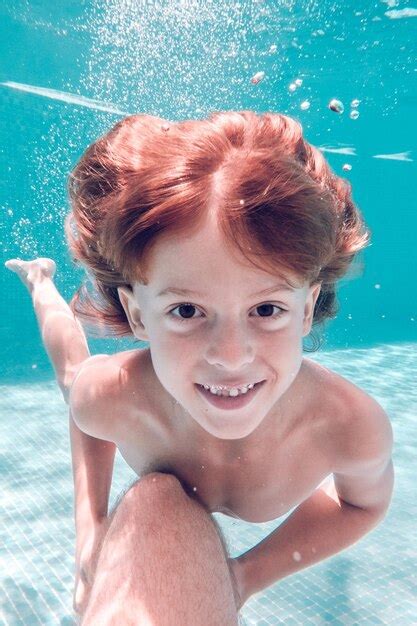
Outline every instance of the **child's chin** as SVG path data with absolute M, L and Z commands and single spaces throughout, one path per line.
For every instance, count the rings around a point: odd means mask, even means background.
M 191 415 L 195 422 L 207 433 L 217 439 L 225 440 L 226 441 L 239 440 L 249 436 L 258 427 L 259 423 L 250 423 L 247 419 L 240 421 L 227 416 L 220 420 L 217 414 L 214 414 L 211 420 L 210 418 L 210 409 L 204 409 L 203 414 L 199 413 L 199 415 Z M 217 410 L 213 407 L 214 412 Z

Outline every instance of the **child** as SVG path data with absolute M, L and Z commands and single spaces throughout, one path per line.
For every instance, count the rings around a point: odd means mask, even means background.
M 355 543 L 384 519 L 393 492 L 392 431 L 388 417 L 376 401 L 346 379 L 303 357 L 303 340 L 315 326 L 336 315 L 335 283 L 346 273 L 355 256 L 369 242 L 369 234 L 351 197 L 349 183 L 333 174 L 321 153 L 303 139 L 301 124 L 284 115 L 243 112 L 216 112 L 206 120 L 171 123 L 145 114 L 126 118 L 88 148 L 70 176 L 69 191 L 72 208 L 65 227 L 73 259 L 86 267 L 96 290 L 92 296 L 84 284 L 68 306 L 52 284 L 55 267 L 53 260 L 8 261 L 7 266 L 18 273 L 31 292 L 42 335 L 70 412 L 77 534 L 75 607 L 85 624 L 206 624 L 223 626 L 238 623 L 238 610 L 252 594 Z M 237 558 L 230 558 L 212 512 L 217 511 L 255 523 L 276 519 L 295 507 L 294 512 L 272 534 Z M 150 344 L 148 348 L 90 357 L 81 325 L 74 315 L 100 334 L 131 335 Z M 109 517 L 107 511 L 115 447 L 141 478 L 123 496 Z M 331 473 L 334 480 L 321 485 Z

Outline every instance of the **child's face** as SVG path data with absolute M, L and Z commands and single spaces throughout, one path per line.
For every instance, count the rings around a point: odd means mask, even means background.
M 305 285 L 292 291 L 280 290 L 261 296 L 252 295 L 284 281 L 278 277 L 255 268 L 222 241 L 214 220 L 210 220 L 193 236 L 161 238 L 152 251 L 147 274 L 148 286 L 135 282 L 132 290 L 119 287 L 119 294 L 133 332 L 138 339 L 149 342 L 154 370 L 164 388 L 202 428 L 219 439 L 240 439 L 252 433 L 266 416 L 278 410 L 280 399 L 296 377 L 302 362 L 302 338 L 310 332 L 315 302 L 320 292 L 320 284 L 311 286 Z M 196 383 L 226 385 L 230 382 L 250 383 L 265 380 L 246 406 L 238 409 L 221 409 L 212 405 L 199 390 Z M 169 287 L 201 293 L 188 295 L 158 294 Z

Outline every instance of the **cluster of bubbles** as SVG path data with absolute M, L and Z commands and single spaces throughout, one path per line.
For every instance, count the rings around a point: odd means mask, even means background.
M 332 98 L 328 104 L 328 108 L 336 113 L 341 114 L 344 112 L 344 105 L 342 101 L 335 98 Z M 361 101 L 355 98 L 351 103 L 350 119 L 356 120 L 359 116 L 359 112 L 357 109 Z M 255 85 L 260 83 L 265 77 L 265 72 L 263 71 L 256 72 L 251 78 L 250 82 Z M 291 82 L 288 88 L 291 93 L 294 93 L 303 83 L 303 79 L 298 78 Z M 300 104 L 301 110 L 307 110 L 310 108 L 311 104 L 307 99 Z M 269 52 L 275 52 L 277 48 L 277 45 L 272 45 L 269 50 Z
M 332 98 L 328 104 L 328 108 L 332 111 L 338 114 L 343 114 L 345 109 L 343 102 L 336 98 Z M 360 103 L 360 99 L 353 99 L 350 104 L 351 109 L 349 115 L 350 119 L 355 120 L 359 117 L 359 113 L 358 108 Z M 265 77 L 265 72 L 259 71 L 251 77 L 250 82 L 255 85 L 261 82 Z M 298 78 L 291 82 L 288 88 L 291 93 L 294 93 L 303 83 L 303 79 Z M 309 100 L 304 100 L 300 105 L 300 109 L 304 111 L 309 109 L 311 105 Z M 343 171 L 350 171 L 352 168 L 351 164 L 345 163 L 342 167 Z M 270 53 L 274 53 L 277 49 L 277 45 L 272 45 L 269 50 Z
M 334 97 L 329 103 L 328 106 L 329 109 L 341 115 L 344 111 L 344 103 Z M 361 100 L 355 99 L 350 103 L 351 109 L 350 114 L 350 118 L 356 120 L 359 116 L 359 112 L 357 109 Z

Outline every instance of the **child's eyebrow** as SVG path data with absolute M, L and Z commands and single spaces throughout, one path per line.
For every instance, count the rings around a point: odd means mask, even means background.
M 167 287 L 158 293 L 157 296 L 158 297 L 166 295 L 171 294 L 182 296 L 192 296 L 203 297 L 206 295 L 199 292 L 173 287 Z M 287 291 L 294 292 L 295 289 L 286 284 L 280 283 L 261 291 L 253 294 L 248 297 L 253 297 L 265 295 L 275 292 L 282 291 Z

